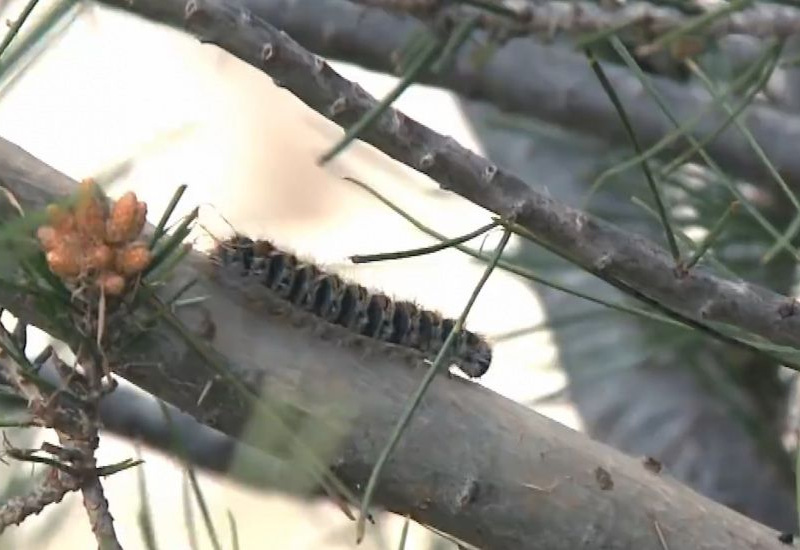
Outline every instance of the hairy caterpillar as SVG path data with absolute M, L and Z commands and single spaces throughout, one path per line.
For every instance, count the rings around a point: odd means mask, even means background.
M 293 254 L 280 249 L 267 240 L 254 241 L 244 236 L 238 235 L 217 244 L 211 257 L 222 265 L 240 267 L 242 276 L 254 277 L 266 288 L 280 298 L 331 323 L 344 327 L 358 334 L 381 341 L 414 349 L 431 359 L 436 356 L 456 322 L 432 311 L 422 309 L 408 301 L 396 301 L 381 293 L 370 290 L 357 283 L 346 281 L 312 263 L 303 261 Z M 450 361 L 469 377 L 480 377 L 487 371 L 492 359 L 492 349 L 483 337 L 467 330 L 462 330 L 451 348 Z

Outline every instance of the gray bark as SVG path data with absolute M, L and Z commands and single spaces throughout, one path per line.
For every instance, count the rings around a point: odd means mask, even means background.
M 781 403 L 785 398 L 776 388 L 774 366 L 738 350 L 720 346 L 698 334 L 689 336 L 662 325 L 620 315 L 541 284 L 534 287 L 550 319 L 574 318 L 580 321 L 555 325 L 552 331 L 558 350 L 558 362 L 567 375 L 569 395 L 584 422 L 588 434 L 627 453 L 657 457 L 673 475 L 697 491 L 773 527 L 788 531 L 797 529 L 791 464 L 780 445 L 780 405 L 770 414 L 759 406 L 757 390 L 768 388 L 771 404 Z M 545 176 L 556 198 L 577 203 L 587 187 L 580 175 L 595 171 L 610 151 L 605 143 L 579 144 L 575 140 L 554 140 L 542 135 L 508 133 L 489 124 L 494 110 L 462 103 L 490 159 L 514 168 L 517 173 Z M 569 280 L 573 288 L 612 300 L 624 300 L 624 296 L 609 290 L 606 284 L 531 244 L 513 261 L 557 280 Z M 624 187 L 598 197 L 596 206 L 630 230 L 650 235 L 659 229 L 656 223 L 630 201 L 630 195 L 649 196 L 643 182 L 633 180 Z M 789 289 L 793 263 L 775 261 L 762 274 L 750 267 L 749 275 L 774 287 Z M 730 376 L 738 365 L 749 360 L 754 379 L 764 382 L 763 388 L 737 386 Z
M 656 475 L 639 461 L 608 448 L 464 379 L 441 377 L 435 380 L 386 469 L 377 493 L 377 504 L 486 549 L 555 548 L 663 549 L 665 541 L 672 548 L 781 548 L 777 533 L 691 491 L 666 475 Z M 399 352 L 385 344 L 376 344 L 287 308 L 253 285 L 242 287 L 240 277 L 228 270 L 219 271 L 200 254 L 192 253 L 179 268 L 165 293 L 196 277 L 199 284 L 192 293 L 209 297 L 200 305 L 179 309 L 179 315 L 191 330 L 205 317 L 200 313 L 204 309 L 216 327 L 215 336 L 196 348 L 163 323 L 143 333 L 131 326 L 133 314 L 109 318 L 113 330 L 141 334 L 135 345 L 113 358 L 121 376 L 225 433 L 274 454 L 277 449 L 267 430 L 276 428 L 259 414 L 253 415 L 253 403 L 242 398 L 226 379 L 208 371 L 209 356 L 223 364 L 237 381 L 250 388 L 264 388 L 256 412 L 266 405 L 291 404 L 292 415 L 283 418 L 294 429 L 313 427 L 310 432 L 337 439 L 325 441 L 326 462 L 353 489 L 362 488 L 405 402 L 425 372 L 417 355 Z M 0 141 L 0 178 L 27 211 L 63 196 L 73 188 L 75 183 L 6 141 Z M 53 320 L 37 311 L 30 298 L 0 287 L 0 303 L 16 315 L 46 330 L 52 329 Z M 16 273 L 6 265 L 2 274 L 5 278 Z
M 442 136 L 390 107 L 359 137 L 389 156 L 431 177 L 441 188 L 455 193 L 521 226 L 533 240 L 630 295 L 677 318 L 683 323 L 729 342 L 735 341 L 722 333 L 718 327 L 729 325 L 779 345 L 800 346 L 800 316 L 784 313 L 792 302 L 788 298 L 741 280 L 723 279 L 702 268 L 696 268 L 683 277 L 676 274 L 674 261 L 666 251 L 652 242 L 574 208 L 537 191 L 517 176 L 478 156 L 448 137 Z M 376 105 L 377 101 L 358 86 L 338 74 L 321 58 L 307 51 L 290 37 L 266 22 L 254 17 L 237 3 L 217 0 L 139 0 L 132 5 L 124 0 L 105 0 L 107 4 L 125 8 L 150 19 L 175 26 L 183 26 L 202 41 L 215 44 L 270 76 L 311 108 L 343 127 L 350 127 Z
M 451 90 L 468 99 L 485 101 L 511 113 L 518 113 L 574 131 L 599 138 L 608 144 L 627 145 L 629 141 L 617 114 L 582 55 L 560 47 L 549 47 L 528 38 L 519 38 L 498 49 L 485 63 L 477 67 L 472 58 L 473 49 L 464 48 L 450 67 L 438 74 L 423 74 L 420 81 Z M 241 4 L 254 15 L 285 31 L 303 46 L 316 54 L 353 63 L 381 72 L 394 73 L 396 69 L 396 54 L 423 25 L 411 17 L 390 14 L 380 9 L 357 6 L 345 0 L 241 0 Z M 753 105 L 741 117 L 790 186 L 800 189 L 800 162 L 792 145 L 800 136 L 800 116 L 763 105 Z M 607 66 L 605 70 L 628 113 L 638 138 L 645 148 L 653 145 L 674 128 L 631 71 L 618 66 Z M 729 128 L 707 145 L 706 152 L 733 177 L 752 180 L 770 186 L 771 176 L 753 154 L 745 138 L 734 128 Z M 704 88 L 694 85 L 682 85 L 665 78 L 652 77 L 655 85 L 679 120 L 686 120 L 706 110 L 713 102 Z M 712 108 L 692 133 L 699 138 L 709 134 L 729 117 L 720 108 Z M 684 138 L 659 153 L 659 158 L 670 160 L 690 146 Z M 168 21 L 159 16 L 158 20 L 181 27 L 181 21 Z

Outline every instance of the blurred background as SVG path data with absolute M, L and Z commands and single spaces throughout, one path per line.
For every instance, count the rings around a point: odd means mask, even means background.
M 200 205 L 200 222 L 211 235 L 228 236 L 231 226 L 251 236 L 265 237 L 365 284 L 457 317 L 485 266 L 453 249 L 413 259 L 353 266 L 347 256 L 423 246 L 435 242 L 366 192 L 341 178 L 347 175 L 368 183 L 430 227 L 454 237 L 488 223 L 489 213 L 453 195 L 439 191 L 432 182 L 361 143 L 353 146 L 328 167 L 318 168 L 315 158 L 341 136 L 341 130 L 271 83 L 269 78 L 211 45 L 202 45 L 186 35 L 93 4 L 41 0 L 29 24 L 58 14 L 58 23 L 4 73 L 0 88 L 0 134 L 74 179 L 113 174 L 112 196 L 131 189 L 148 202 L 151 222 L 155 221 L 180 183 L 189 185 L 178 212 Z M 480 296 L 467 323 L 494 341 L 496 359 L 480 383 L 516 401 L 533 404 L 538 397 L 563 389 L 566 382 L 540 302 L 528 282 L 498 269 Z M 228 512 L 236 518 L 242 548 L 329 549 L 354 547 L 354 526 L 334 506 L 307 503 L 253 489 L 199 471 L 199 479 L 220 537 L 228 539 Z M 145 462 L 141 469 L 159 548 L 211 548 L 179 462 L 109 434 L 102 435 L 98 460 L 103 465 L 141 454 Z M 78 494 L 69 494 L 62 503 L 2 534 L 0 548 L 88 549 L 95 544 Z M 414 85 L 395 104 L 408 115 L 482 154 L 488 153 L 457 100 L 450 93 Z M 140 475 L 134 468 L 104 481 L 118 533 L 126 549 L 146 548 L 138 518 L 141 507 Z M 334 68 L 378 97 L 389 91 L 397 79 L 336 62 Z M 364 548 L 396 548 L 403 519 L 386 516 L 373 528 Z M 559 400 L 535 406 L 539 412 L 575 429 L 582 425 L 572 405 Z M 0 464 L 0 486 L 6 483 L 6 495 L 20 490 L 31 475 L 30 466 Z M 413 524 L 406 548 L 455 548 Z M 16 430 L 6 430 L 12 442 L 20 446 L 35 444 L 35 436 Z M 14 19 L 26 2 L 0 2 L 3 19 Z M 492 234 L 475 244 L 491 251 L 501 235 Z M 209 243 L 208 233 L 198 232 L 194 243 L 201 248 Z M 512 240 L 511 254 L 524 254 L 521 244 Z

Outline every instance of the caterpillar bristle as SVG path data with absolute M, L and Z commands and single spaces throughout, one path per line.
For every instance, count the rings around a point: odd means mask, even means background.
M 369 290 L 358 283 L 350 282 L 310 262 L 303 261 L 292 253 L 282 250 L 267 240 L 253 240 L 242 235 L 236 235 L 218 244 L 212 255 L 215 265 L 241 267 L 241 276 L 252 277 L 262 286 L 287 303 L 359 335 L 418 351 L 431 360 L 441 349 L 445 340 L 456 323 L 453 319 L 444 318 L 439 313 L 424 309 L 409 301 L 396 301 L 382 293 Z M 482 376 L 490 366 L 493 353 L 489 344 L 481 335 L 463 329 L 457 336 L 451 354 L 453 363 L 468 376 L 474 378 Z

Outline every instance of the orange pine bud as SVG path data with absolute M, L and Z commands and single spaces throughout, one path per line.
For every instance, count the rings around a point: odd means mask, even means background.
M 104 244 L 99 244 L 92 247 L 85 251 L 84 266 L 87 270 L 92 270 L 99 271 L 109 269 L 111 268 L 114 261 L 114 254 L 110 247 Z
M 125 248 L 117 251 L 116 270 L 126 276 L 133 276 L 143 271 L 149 264 L 152 258 L 151 252 L 144 243 L 137 242 L 132 244 Z
M 62 278 L 73 278 L 78 276 L 81 271 L 81 266 L 78 255 L 72 248 L 62 244 L 46 253 L 46 258 L 51 271 L 55 274 Z
M 74 211 L 75 220 L 78 230 L 85 236 L 94 241 L 102 241 L 105 236 L 105 218 L 106 214 L 104 206 L 97 194 L 92 191 L 94 184 L 92 183 L 89 187 L 90 191 L 83 192 L 87 186 L 83 184 L 81 194 L 75 206 Z
M 96 192 L 97 187 L 96 182 L 93 178 L 85 178 L 80 181 L 78 188 L 78 191 L 81 196 L 93 196 Z
M 135 193 L 128 191 L 121 198 L 114 203 L 106 227 L 106 238 L 109 243 L 123 243 L 133 238 L 137 220 L 138 208 L 138 202 Z
M 137 204 L 137 210 L 136 221 L 133 232 L 131 236 L 131 240 L 137 238 L 141 233 L 143 229 L 146 222 L 147 210 L 147 204 L 140 200 Z
M 74 229 L 75 225 L 75 220 L 71 213 L 59 205 L 51 204 L 46 207 L 47 218 L 50 225 L 59 232 L 70 231 Z
M 60 240 L 58 233 L 52 226 L 45 225 L 38 228 L 36 234 L 41 246 L 44 251 L 49 251 L 57 247 Z
M 106 295 L 113 296 L 118 296 L 123 293 L 125 286 L 125 279 L 117 273 L 109 271 L 108 272 L 104 272 L 99 275 L 96 281 L 97 286 L 104 291 Z

